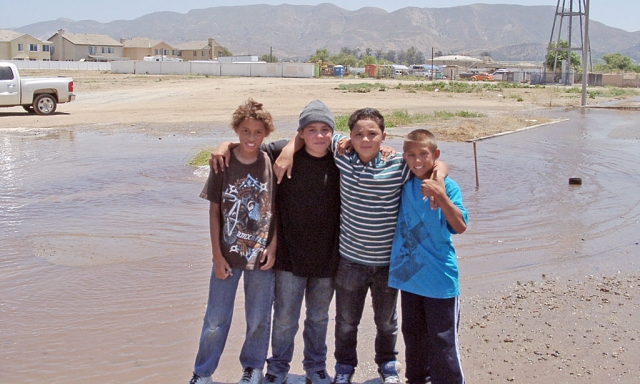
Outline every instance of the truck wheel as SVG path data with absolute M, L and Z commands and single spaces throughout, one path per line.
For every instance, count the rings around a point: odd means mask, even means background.
M 33 107 L 33 105 L 22 105 L 22 108 L 27 112 L 31 114 L 35 113 L 35 111 Z
M 57 107 L 57 103 L 55 99 L 52 95 L 48 94 L 39 94 L 35 99 L 33 103 L 33 108 L 35 112 L 39 115 L 50 115 L 54 113 Z

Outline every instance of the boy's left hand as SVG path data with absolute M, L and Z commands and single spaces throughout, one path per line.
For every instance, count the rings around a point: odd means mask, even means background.
M 381 158 L 382 160 L 386 160 L 387 158 L 395 156 L 396 152 L 397 153 L 395 149 L 393 147 L 386 145 L 382 145 L 380 148 Z
M 340 155 L 344 155 L 346 153 L 350 153 L 352 149 L 351 140 L 349 137 L 344 137 L 338 141 L 336 148 L 336 152 Z

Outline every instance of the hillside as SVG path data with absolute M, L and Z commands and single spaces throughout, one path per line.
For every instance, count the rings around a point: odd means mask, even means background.
M 61 19 L 27 25 L 15 30 L 46 40 L 60 29 L 75 33 L 92 33 L 109 35 L 115 39 L 138 37 L 145 37 L 162 40 L 175 44 L 211 37 L 237 55 L 247 54 L 258 55 L 268 53 L 271 46 L 277 58 L 305 60 L 319 48 L 326 48 L 332 53 L 338 53 L 342 47 L 364 50 L 368 47 L 374 51 L 404 50 L 413 46 L 429 57 L 432 48 L 445 54 L 478 54 L 487 50 L 497 60 L 543 60 L 546 45 L 550 37 L 555 11 L 554 6 L 534 6 L 478 4 L 446 8 L 424 8 L 408 7 L 392 12 L 370 7 L 349 11 L 332 4 L 325 3 L 316 6 L 294 5 L 260 5 L 215 7 L 191 11 L 185 14 L 170 12 L 156 12 L 131 20 L 119 20 L 107 23 Z M 640 31 L 632 33 L 592 21 L 590 27 L 592 54 L 594 58 L 606 53 L 621 52 L 640 62 Z

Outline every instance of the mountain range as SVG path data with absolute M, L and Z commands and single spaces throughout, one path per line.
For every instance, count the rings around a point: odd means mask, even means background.
M 431 56 L 432 48 L 443 53 L 476 56 L 488 51 L 495 60 L 542 61 L 551 36 L 556 10 L 554 6 L 531 6 L 478 4 L 446 8 L 427 8 L 407 7 L 391 12 L 372 7 L 349 11 L 332 4 L 326 3 L 315 6 L 301 5 L 277 5 L 224 6 L 193 10 L 185 14 L 173 12 L 156 12 L 131 20 L 120 20 L 104 23 L 90 20 L 78 21 L 61 19 L 30 24 L 14 30 L 46 40 L 61 29 L 74 33 L 105 34 L 115 39 L 141 37 L 162 40 L 175 45 L 186 42 L 203 40 L 212 37 L 235 55 L 261 55 L 271 52 L 281 60 L 307 60 L 317 49 L 326 48 L 332 54 L 338 53 L 343 47 L 363 52 L 368 48 L 374 51 L 403 51 L 413 46 L 427 57 Z M 589 26 L 591 52 L 594 59 L 608 53 L 619 52 L 640 62 L 640 31 L 629 32 L 591 20 Z M 573 40 L 580 40 L 580 29 L 574 29 Z M 563 24 L 568 25 L 568 17 Z

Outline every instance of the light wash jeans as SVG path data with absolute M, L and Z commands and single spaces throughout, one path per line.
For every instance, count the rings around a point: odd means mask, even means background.
M 396 310 L 398 291 L 388 286 L 389 266 L 368 266 L 348 261 L 341 257 L 335 281 L 336 294 L 335 358 L 337 364 L 344 364 L 356 367 L 358 363 L 357 348 L 357 341 L 358 327 L 361 320 L 368 291 L 371 291 L 373 314 L 377 331 L 375 341 L 375 362 L 379 366 L 387 362 L 396 360 L 398 352 L 396 348 L 398 329 L 398 322 Z
M 268 353 L 272 307 L 274 295 L 274 285 L 275 275 L 273 270 L 246 270 L 232 269 L 233 275 L 224 280 L 217 279 L 212 268 L 209 291 L 209 297 L 202 330 L 199 347 L 195 362 L 194 372 L 203 377 L 209 377 L 215 372 L 226 343 L 232 319 L 236 293 L 240 278 L 244 274 L 244 282 L 246 331 L 245 340 L 239 358 L 242 368 L 252 367 L 262 370 Z
M 294 349 L 294 340 L 299 327 L 299 321 L 303 297 L 305 299 L 306 315 L 304 323 L 303 338 L 304 342 L 303 367 L 306 372 L 313 372 L 326 369 L 326 356 L 327 352 L 326 337 L 329 318 L 328 313 L 334 290 L 333 278 L 313 278 L 299 277 L 290 272 L 276 270 L 276 281 L 272 338 L 272 356 L 267 361 L 268 365 L 267 372 L 281 378 L 285 376 L 289 371 Z

